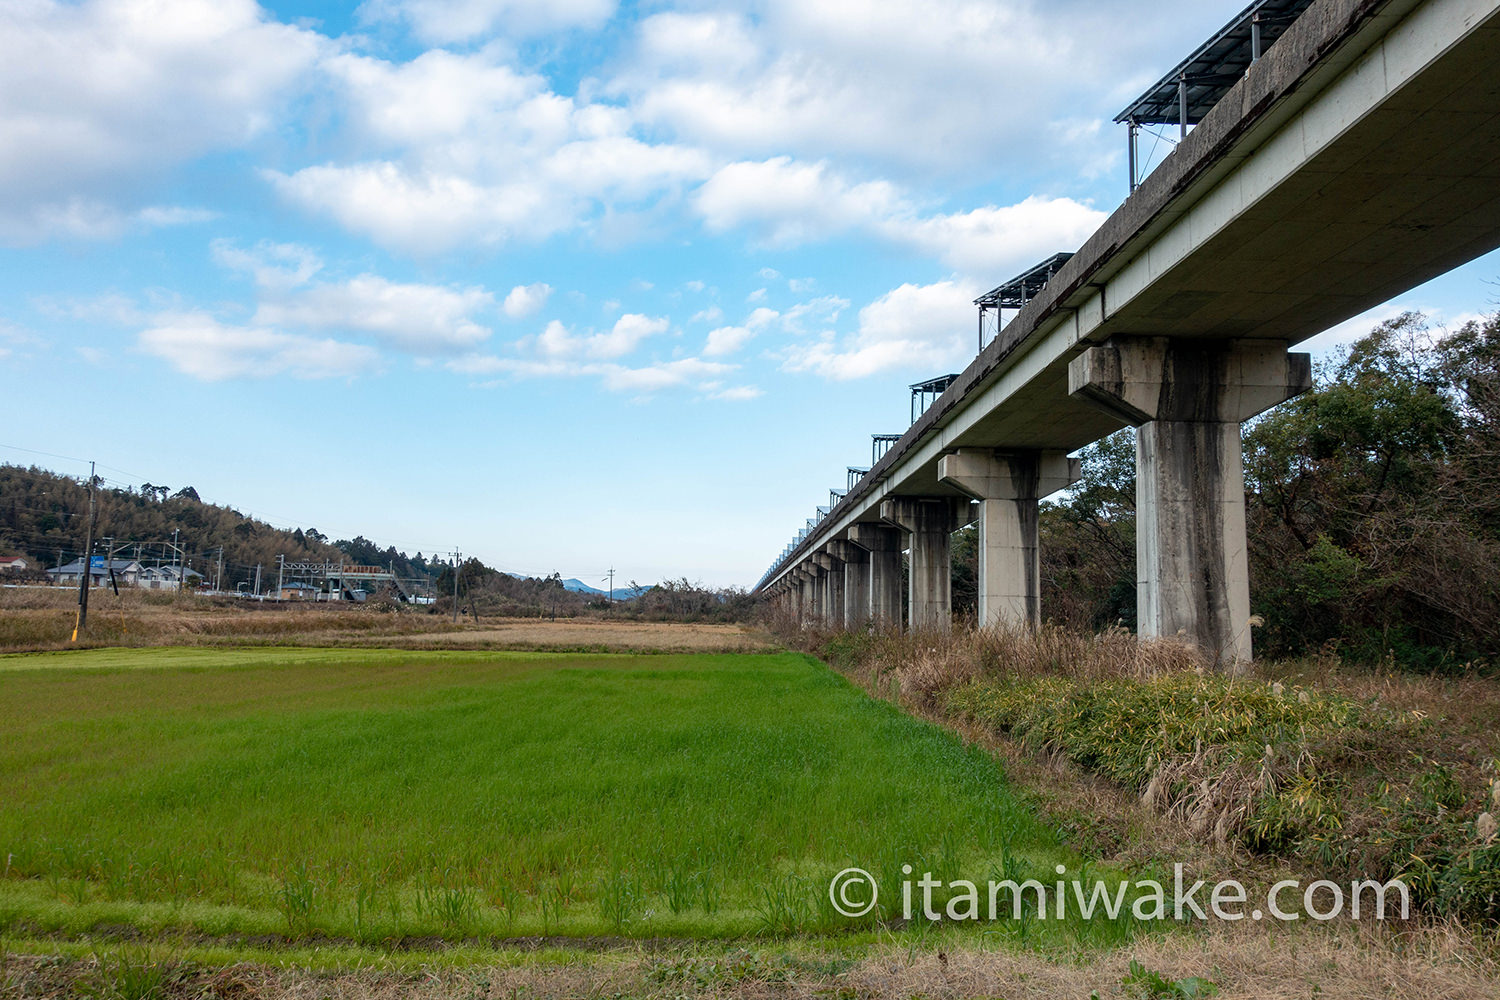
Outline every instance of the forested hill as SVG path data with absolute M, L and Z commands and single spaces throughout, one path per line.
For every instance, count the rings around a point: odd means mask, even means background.
M 269 581 L 274 581 L 278 554 L 288 561 L 338 561 L 392 567 L 400 578 L 432 578 L 442 567 L 428 564 L 421 554 L 411 557 L 393 548 L 382 549 L 362 537 L 333 541 L 314 529 L 283 530 L 229 508 L 203 502 L 191 486 L 174 491 L 147 483 L 137 487 L 108 484 L 98 487 L 95 539 L 111 538 L 118 543 L 140 543 L 139 553 L 134 545 L 118 554 L 122 558 L 170 559 L 162 543 L 171 541 L 175 530 L 191 567 L 205 573 L 211 582 L 223 547 L 224 589 L 234 589 L 241 581 L 252 581 L 258 564 Z M 89 505 L 87 479 L 74 479 L 34 467 L 0 465 L 0 555 L 26 555 L 45 568 L 79 557 L 84 547 Z M 102 544 L 95 547 L 95 555 L 106 554 Z

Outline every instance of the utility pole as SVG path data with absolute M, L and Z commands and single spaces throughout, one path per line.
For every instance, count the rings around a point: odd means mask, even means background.
M 459 583 L 459 571 L 461 554 L 457 548 L 453 552 L 454 558 L 454 580 L 453 613 L 452 620 L 455 625 L 458 621 Z
M 172 548 L 177 563 L 178 575 L 178 585 L 177 589 L 179 593 L 183 592 L 185 580 L 185 569 L 181 550 L 178 544 L 178 536 L 181 529 L 174 529 Z
M 96 477 L 95 472 L 95 463 L 91 461 L 89 483 L 89 511 L 83 560 L 83 570 L 80 583 L 79 608 L 75 628 L 71 641 L 76 642 L 80 633 L 86 629 L 89 592 L 91 581 L 93 538 L 96 511 L 95 498 Z
M 609 584 L 609 590 L 608 603 L 611 607 L 613 603 L 613 581 L 616 570 L 612 567 L 608 570 Z
M 215 580 L 215 592 L 222 592 L 223 555 L 223 548 L 221 545 L 218 550 L 218 555 L 217 570 Z
M 260 596 L 261 576 L 261 564 L 257 564 L 255 574 L 255 595 L 259 600 Z
M 278 562 L 278 585 L 276 595 L 276 599 L 280 602 L 283 592 L 284 562 L 284 554 L 278 554 L 277 558 Z

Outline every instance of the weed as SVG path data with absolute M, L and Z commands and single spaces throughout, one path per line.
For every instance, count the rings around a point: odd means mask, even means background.
M 154 955 L 149 949 L 131 949 L 127 948 L 111 955 L 95 955 L 96 969 L 94 975 L 79 982 L 77 988 L 79 994 L 92 1000 L 165 1000 L 174 986 L 184 981 L 187 975 L 186 968 L 174 960 Z
M 292 934 L 303 932 L 311 927 L 317 892 L 316 885 L 311 877 L 305 860 L 299 860 L 282 879 L 278 899 L 279 907 Z
M 615 870 L 602 880 L 597 895 L 601 917 L 608 926 L 618 933 L 623 933 L 627 925 L 635 918 L 641 902 L 641 892 L 636 880 L 625 872 Z
M 764 932 L 776 937 L 790 936 L 806 929 L 811 921 L 813 901 L 822 895 L 808 880 L 793 873 L 769 878 L 762 886 L 756 909 L 761 928 Z

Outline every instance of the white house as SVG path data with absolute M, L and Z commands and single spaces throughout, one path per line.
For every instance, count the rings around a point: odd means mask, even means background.
M 176 590 L 181 589 L 184 570 L 178 564 L 140 569 L 136 585 L 145 589 L 164 590 Z M 189 568 L 185 572 L 189 588 L 204 580 L 202 574 Z
M 107 560 L 103 557 L 95 557 L 90 561 L 89 574 L 92 586 L 104 586 L 110 584 L 110 574 L 113 569 L 115 581 L 120 585 L 135 586 L 143 569 L 140 561 L 124 559 Z M 59 568 L 50 568 L 45 571 L 55 585 L 77 585 L 82 578 L 84 564 L 82 559 L 77 559 Z

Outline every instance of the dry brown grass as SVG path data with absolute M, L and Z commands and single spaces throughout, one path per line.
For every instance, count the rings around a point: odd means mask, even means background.
M 889 631 L 864 635 L 803 631 L 792 640 L 802 648 L 816 649 L 832 657 L 834 665 L 871 689 L 917 706 L 931 706 L 944 691 L 983 676 L 1060 677 L 1083 681 L 1116 678 L 1142 679 L 1202 669 L 1208 661 L 1196 647 L 1177 639 L 1143 640 L 1120 628 L 1096 634 L 1086 634 L 1048 624 L 1036 631 L 996 628 L 907 633 Z
M 709 945 L 695 951 L 651 951 L 641 948 L 579 955 L 566 962 L 533 960 L 512 955 L 502 964 L 457 968 L 434 966 L 415 971 L 357 971 L 326 973 L 248 963 L 215 969 L 184 967 L 162 996 L 244 1000 L 384 1000 L 395 997 L 554 1000 L 589 997 L 686 997 L 796 1000 L 999 997 L 1028 1000 L 1140 997 L 1144 994 L 1125 983 L 1133 960 L 1170 981 L 1197 976 L 1216 984 L 1219 1000 L 1290 1000 L 1317 996 L 1350 1000 L 1429 1000 L 1493 1000 L 1497 987 L 1495 962 L 1465 933 L 1441 924 L 1387 928 L 1344 924 L 1274 928 L 1263 925 L 1221 926 L 1209 931 L 1155 935 L 1109 953 L 1076 955 L 1013 951 L 875 946 L 856 961 L 829 966 L 831 955 L 809 948 L 750 954 Z M 14 955 L 4 960 L 0 995 L 26 1000 L 75 996 L 97 987 L 104 975 L 97 962 Z
M 390 646 L 403 648 L 729 652 L 762 650 L 777 645 L 768 634 L 736 625 L 667 623 L 601 619 L 465 619 L 454 625 L 448 617 L 419 608 L 388 609 L 375 605 L 277 603 L 124 590 L 118 595 L 99 589 L 91 595 L 88 628 L 76 647 L 210 645 L 233 643 L 327 646 Z M 0 589 L 0 653 L 75 648 L 70 637 L 76 618 L 76 591 L 69 588 Z
M 572 620 L 503 619 L 486 621 L 481 625 L 410 636 L 401 641 L 401 645 L 411 647 L 537 649 L 558 648 L 579 649 L 603 648 L 638 651 L 655 650 L 678 652 L 745 652 L 763 650 L 775 644 L 769 635 L 737 625 L 698 623 L 675 623 L 576 619 Z

